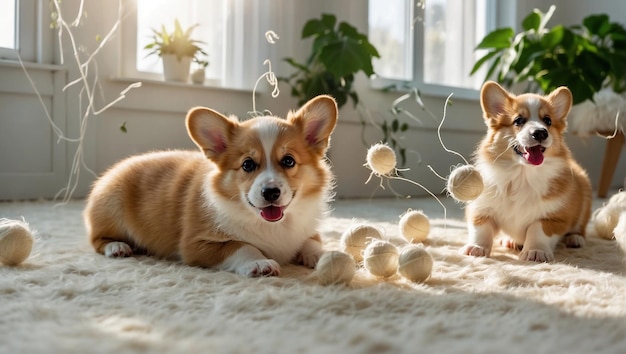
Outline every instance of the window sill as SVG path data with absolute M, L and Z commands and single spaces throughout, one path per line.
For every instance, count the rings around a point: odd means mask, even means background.
M 197 90 L 217 90 L 234 92 L 251 93 L 253 89 L 249 88 L 230 87 L 222 85 L 217 79 L 207 79 L 203 84 L 196 84 L 189 82 L 188 83 L 182 82 L 167 81 L 163 80 L 148 78 L 118 77 L 111 77 L 109 81 L 126 84 L 130 84 L 140 82 L 144 85 L 151 86 L 155 86 L 192 89 Z
M 36 70 L 59 71 L 64 71 L 68 69 L 65 66 L 61 65 L 36 63 L 24 61 L 21 62 L 17 60 L 4 59 L 0 59 L 0 66 L 3 67 L 14 68 L 18 68 L 22 69 L 22 66 L 28 70 Z
M 472 101 L 478 101 L 480 96 L 479 90 L 440 85 L 428 84 L 418 84 L 413 82 L 381 78 L 371 79 L 371 88 L 378 90 L 386 90 L 406 93 L 416 88 L 422 96 L 442 98 L 447 98 L 450 94 L 454 94 L 450 99 L 460 99 Z

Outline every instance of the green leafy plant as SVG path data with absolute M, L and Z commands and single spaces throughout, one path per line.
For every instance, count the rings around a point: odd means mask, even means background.
M 191 57 L 199 60 L 196 56 L 199 54 L 208 55 L 197 45 L 204 43 L 197 40 L 191 39 L 191 34 L 197 25 L 192 26 L 184 30 L 177 19 L 175 19 L 173 32 L 169 32 L 163 24 L 160 30 L 153 29 L 152 41 L 143 48 L 150 51 L 147 55 L 151 55 L 155 54 L 159 56 L 166 54 L 171 54 L 176 55 L 177 59 L 180 61 L 182 57 Z
M 485 80 L 493 78 L 507 86 L 517 83 L 524 82 L 529 83 L 528 91 L 548 93 L 560 86 L 568 86 L 573 94 L 574 104 L 593 99 L 594 93 L 608 86 L 616 92 L 623 92 L 626 88 L 626 29 L 619 23 L 611 22 L 607 14 L 595 14 L 584 18 L 581 25 L 568 26 L 558 25 L 551 28 L 545 27 L 556 9 L 553 4 L 545 14 L 537 9 L 524 18 L 522 25 L 523 31 L 516 34 L 512 28 L 497 29 L 487 34 L 479 44 L 476 49 L 488 49 L 487 53 L 476 62 L 471 72 L 473 76 L 482 66 L 489 65 Z
M 377 49 L 370 43 L 366 35 L 358 32 L 356 28 L 345 22 L 337 23 L 336 16 L 328 14 L 323 14 L 320 19 L 312 19 L 305 23 L 302 32 L 302 39 L 313 37 L 312 51 L 305 63 L 300 63 L 291 57 L 283 59 L 296 69 L 295 73 L 286 78 L 279 78 L 280 81 L 287 82 L 291 87 L 291 95 L 299 98 L 299 103 L 302 104 L 320 94 L 330 94 L 335 98 L 339 107 L 343 106 L 350 98 L 356 106 L 359 101 L 358 94 L 353 90 L 354 75 L 361 71 L 370 76 L 374 74 L 372 59 L 379 56 Z

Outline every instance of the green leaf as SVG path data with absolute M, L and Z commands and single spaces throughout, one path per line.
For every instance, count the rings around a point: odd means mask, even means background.
M 560 44 L 564 37 L 564 33 L 565 31 L 563 25 L 558 25 L 553 28 L 541 38 L 541 44 L 544 48 L 549 49 L 553 49 Z
M 514 36 L 514 30 L 511 28 L 501 28 L 493 31 L 486 35 L 476 48 L 477 49 L 492 49 L 490 48 L 498 49 L 502 49 L 510 47 L 512 40 Z
M 400 147 L 399 152 L 401 159 L 401 165 L 406 165 L 406 150 L 405 148 L 401 148 Z
M 470 75 L 472 75 L 476 73 L 485 62 L 486 62 L 496 55 L 502 52 L 502 50 L 493 50 L 482 57 L 475 63 L 470 73 Z
M 333 30 L 335 26 L 336 22 L 336 16 L 332 14 L 322 14 L 321 20 L 325 27 L 330 30 Z
M 289 64 L 293 67 L 306 73 L 310 72 L 307 66 L 304 65 L 297 62 L 292 58 L 284 58 L 283 60 Z
M 359 43 L 354 40 L 349 38 L 327 44 L 320 53 L 319 59 L 325 66 L 328 71 L 337 79 L 350 74 L 358 72 L 362 70 L 366 75 L 370 76 L 374 74 L 369 53 Z
M 333 33 L 329 33 L 321 35 L 320 35 L 315 38 L 312 45 L 312 52 L 311 57 L 309 63 L 311 63 L 315 58 L 316 54 L 319 54 L 323 49 L 326 46 L 330 43 L 335 42 L 339 40 L 335 34 Z
M 526 16 L 522 22 L 522 28 L 526 31 L 535 30 L 533 31 L 538 31 L 539 28 L 541 23 L 542 15 L 537 8 L 534 11 L 527 16 Z
M 327 29 L 323 22 L 317 19 L 312 19 L 308 21 L 304 25 L 301 36 L 303 39 L 311 36 L 318 35 L 325 32 Z
M 399 128 L 399 123 L 398 119 L 394 119 L 392 122 L 392 127 L 391 127 L 393 132 L 397 132 Z
M 609 16 L 605 14 L 599 14 L 597 15 L 591 15 L 583 19 L 583 26 L 592 34 L 597 35 L 600 37 L 604 37 L 609 31 L 611 27 L 609 20 Z
M 573 99 L 573 104 L 575 105 L 577 104 L 593 98 L 593 91 L 588 84 L 581 80 L 574 80 L 567 85 L 572 93 Z
M 491 79 L 494 73 L 500 65 L 501 57 L 496 57 L 492 64 L 488 70 L 485 76 L 484 81 Z

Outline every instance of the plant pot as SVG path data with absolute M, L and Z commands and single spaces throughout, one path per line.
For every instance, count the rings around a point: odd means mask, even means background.
M 191 75 L 191 79 L 194 84 L 202 84 L 205 82 L 206 76 L 205 69 L 203 68 L 199 68 L 195 70 L 194 70 L 192 74 Z
M 162 55 L 163 66 L 163 70 L 165 81 L 187 82 L 189 81 L 190 69 L 192 57 L 181 57 L 179 61 L 176 55 L 168 54 Z

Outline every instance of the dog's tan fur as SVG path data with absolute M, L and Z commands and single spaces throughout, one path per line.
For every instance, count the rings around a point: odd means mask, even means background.
M 572 98 L 569 90 L 563 86 L 546 96 L 532 94 L 514 95 L 507 92 L 495 82 L 487 82 L 481 90 L 481 102 L 488 131 L 475 152 L 476 165 L 485 181 L 485 190 L 479 198 L 469 203 L 466 212 L 470 230 L 470 238 L 462 252 L 468 255 L 485 256 L 490 255 L 492 238 L 501 231 L 508 238 L 502 243 L 511 248 L 522 247 L 520 259 L 536 261 L 553 261 L 553 250 L 558 240 L 564 237 L 567 245 L 571 247 L 580 247 L 584 244 L 585 229 L 591 213 L 591 184 L 585 171 L 574 159 L 564 140 L 567 116 L 571 107 Z M 530 149 L 532 145 L 524 146 L 523 141 L 545 147 L 541 154 L 541 162 L 533 163 L 525 161 L 523 152 Z M 528 136 L 534 129 L 545 130 L 546 134 L 543 146 Z M 524 124 L 516 124 L 516 120 L 521 118 Z
M 162 151 L 131 157 L 116 164 L 96 182 L 89 197 L 84 215 L 90 239 L 96 251 L 111 256 L 127 256 L 139 250 L 158 257 L 180 258 L 188 265 L 219 268 L 228 262 L 235 262 L 231 270 L 248 275 L 278 275 L 278 264 L 298 259 L 307 266 L 314 266 L 321 253 L 321 240 L 316 228 L 330 194 L 332 177 L 324 156 L 337 118 L 337 108 L 333 98 L 321 96 L 312 100 L 286 119 L 263 117 L 241 122 L 206 108 L 193 108 L 187 116 L 187 125 L 190 136 L 203 152 L 183 151 Z M 262 219 L 246 197 L 260 177 L 272 182 L 285 181 L 285 190 L 293 194 L 280 221 L 270 222 Z M 251 173 L 241 169 L 244 159 L 254 159 L 259 167 Z M 288 155 L 296 161 L 295 166 L 283 166 L 280 159 Z M 238 260 L 229 259 L 236 253 L 247 247 Z M 262 265 L 242 267 L 249 259 Z M 272 178 L 261 176 L 271 170 Z M 271 151 L 266 150 L 271 142 Z

